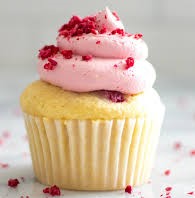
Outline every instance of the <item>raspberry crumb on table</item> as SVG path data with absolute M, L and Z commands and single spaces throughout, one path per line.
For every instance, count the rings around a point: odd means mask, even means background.
M 127 185 L 125 189 L 125 192 L 131 194 L 132 192 L 132 186 L 128 185 Z
M 182 146 L 182 143 L 180 142 L 175 142 L 173 146 L 174 149 L 176 150 L 180 150 Z
M 60 196 L 61 194 L 61 192 L 58 186 L 54 185 L 55 186 L 48 187 L 44 189 L 43 188 L 43 193 L 48 194 L 50 194 L 52 196 Z
M 0 168 L 8 168 L 9 166 L 9 164 L 5 163 L 0 163 Z
M 193 190 L 192 192 L 189 192 L 186 194 L 190 195 L 194 195 L 194 194 Z
M 167 191 L 171 191 L 172 189 L 172 187 L 166 187 L 165 190 Z
M 193 156 L 195 156 L 195 149 L 194 149 L 190 151 L 190 155 Z
M 9 179 L 8 182 L 8 186 L 12 187 L 13 188 L 17 187 L 17 186 L 19 183 L 18 179 Z
M 169 176 L 171 172 L 170 170 L 165 170 L 164 175 Z

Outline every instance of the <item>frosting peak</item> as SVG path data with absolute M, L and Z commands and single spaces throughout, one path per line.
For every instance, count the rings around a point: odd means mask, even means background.
M 130 34 L 125 32 L 124 27 L 117 14 L 107 8 L 104 10 L 99 12 L 95 15 L 83 18 L 83 19 L 77 16 L 73 16 L 68 23 L 63 25 L 60 29 L 57 39 L 57 47 L 53 46 L 51 47 L 47 46 L 40 50 L 38 69 L 41 79 L 64 89 L 77 92 L 84 92 L 100 90 L 105 90 L 118 91 L 127 94 L 136 94 L 142 92 L 148 88 L 152 87 L 156 77 L 155 72 L 151 64 L 145 60 L 148 55 L 148 49 L 146 44 L 142 39 L 142 34 Z M 55 54 L 53 52 L 55 48 Z
M 116 29 L 123 29 L 124 31 L 124 27 L 117 14 L 114 12 L 112 13 L 106 6 L 106 9 L 97 13 L 96 16 L 96 23 L 98 31 L 102 31 L 100 30 L 105 27 L 106 28 L 108 32 L 110 32 Z

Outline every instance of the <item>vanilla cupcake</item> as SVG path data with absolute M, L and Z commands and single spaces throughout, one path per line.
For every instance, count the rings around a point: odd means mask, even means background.
M 55 184 L 62 188 L 80 190 L 111 190 L 122 189 L 128 184 L 134 186 L 146 183 L 149 179 L 164 114 L 164 107 L 157 93 L 152 87 L 156 77 L 154 68 L 146 59 L 148 55 L 148 47 L 142 39 L 142 34 L 130 34 L 125 32 L 123 25 L 116 13 L 113 13 L 108 8 L 94 15 L 82 19 L 77 16 L 73 16 L 68 23 L 61 27 L 57 39 L 57 46 L 49 45 L 42 48 L 39 53 L 38 71 L 41 79 L 32 83 L 25 89 L 21 97 L 21 103 L 28 135 L 34 171 L 36 177 L 41 183 L 49 185 Z

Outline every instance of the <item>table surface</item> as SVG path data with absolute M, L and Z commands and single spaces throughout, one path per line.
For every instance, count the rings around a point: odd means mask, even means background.
M 101 192 L 91 192 L 69 191 L 62 190 L 62 197 L 82 197 L 88 198 L 86 197 L 102 198 L 106 197 L 119 198 L 127 197 L 131 198 L 184 198 L 195 197 L 195 156 L 190 153 L 195 147 L 194 143 L 195 139 L 195 97 L 193 94 L 183 97 L 184 96 L 179 94 L 175 96 L 170 96 L 164 99 L 167 109 L 166 116 L 161 135 L 154 168 L 153 170 L 151 179 L 148 184 L 134 188 L 131 195 L 123 191 Z M 29 195 L 29 198 L 36 198 L 34 197 L 45 198 L 50 196 L 42 193 L 42 191 L 45 186 L 38 183 L 34 178 L 28 145 L 28 141 L 26 136 L 21 113 L 19 109 L 16 105 L 1 105 L 0 108 L 0 198 L 25 198 Z M 9 178 L 18 178 L 20 182 L 17 188 L 11 188 L 6 185 Z M 165 188 L 170 186 L 172 189 L 169 197 L 166 194 Z M 174 145 L 179 142 L 180 147 L 176 149 Z M 165 171 L 170 169 L 170 174 L 166 176 Z M 190 192 L 194 192 L 192 195 L 188 194 Z

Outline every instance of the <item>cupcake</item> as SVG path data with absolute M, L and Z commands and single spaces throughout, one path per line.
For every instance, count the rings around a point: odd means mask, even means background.
M 35 177 L 42 183 L 48 185 L 56 185 L 64 189 L 85 190 L 112 190 L 121 189 L 128 185 L 136 186 L 146 183 L 150 176 L 165 109 L 158 94 L 152 87 L 156 77 L 154 68 L 146 59 L 148 55 L 148 48 L 142 38 L 143 34 L 131 34 L 126 32 L 117 14 L 107 8 L 94 15 L 83 18 L 74 16 L 58 30 L 57 45 L 47 45 L 39 50 L 38 61 L 38 72 L 41 79 L 34 82 L 25 89 L 21 96 L 21 106 L 23 111 L 26 128 L 28 135 Z

